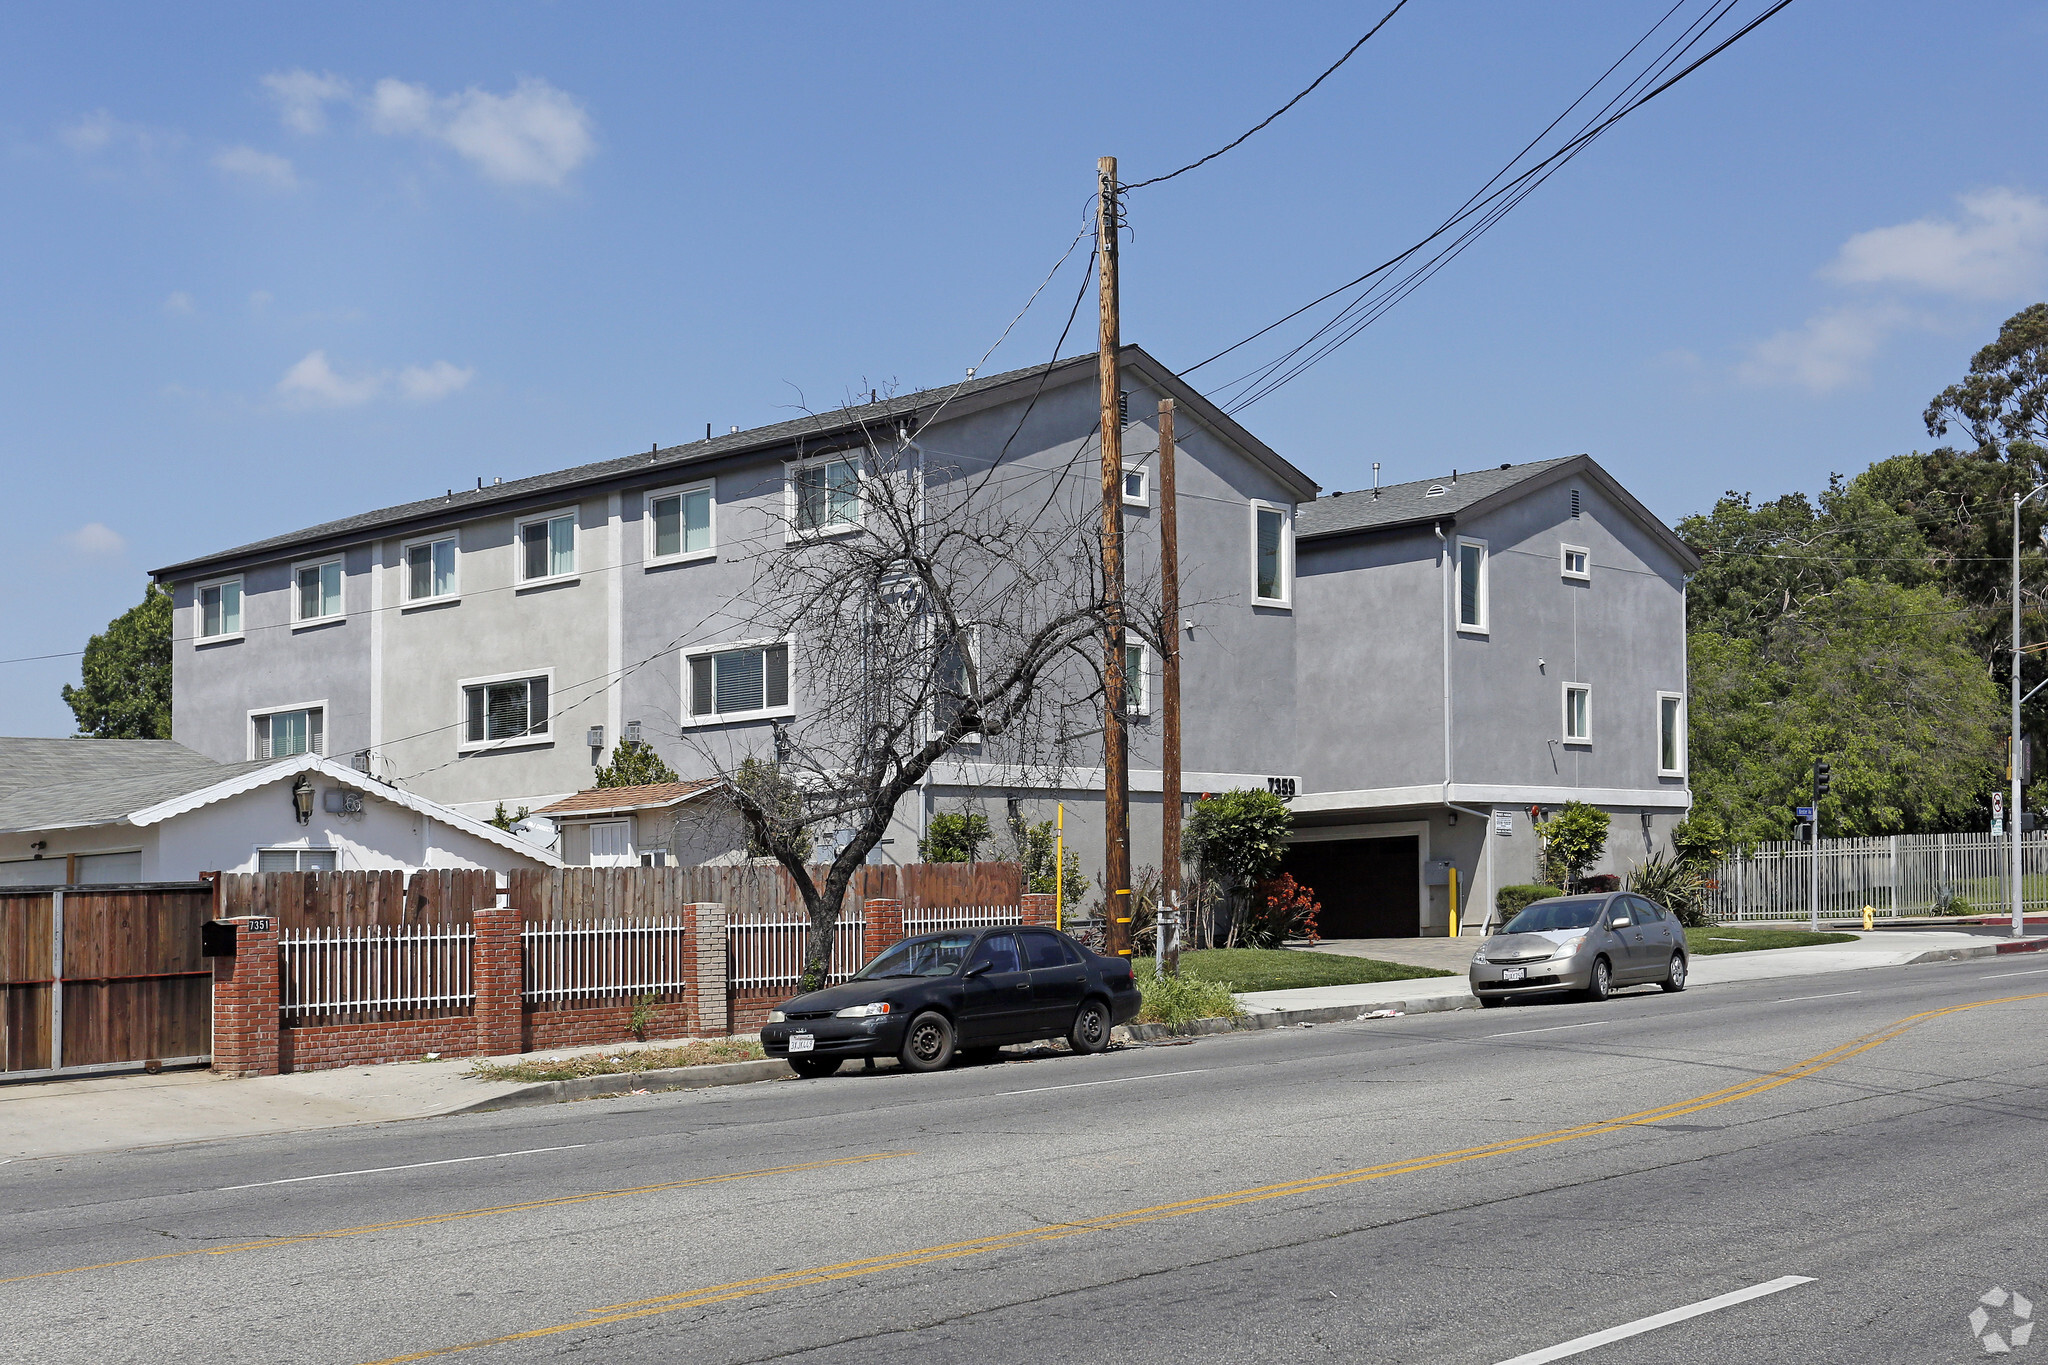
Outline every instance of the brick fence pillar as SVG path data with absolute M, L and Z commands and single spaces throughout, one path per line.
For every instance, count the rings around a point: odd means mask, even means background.
M 728 965 L 727 914 L 725 905 L 717 903 L 697 903 L 686 908 L 691 928 L 694 932 L 694 952 L 690 958 L 692 973 L 690 989 L 695 1002 L 695 1033 L 702 1037 L 722 1037 L 730 1034 L 731 1004 L 728 987 Z
M 1056 919 L 1056 897 L 1050 894 L 1034 894 L 1028 893 L 1021 896 L 1022 922 L 1027 925 L 1053 925 Z
M 521 937 L 524 915 L 519 909 L 500 907 L 474 909 L 472 919 L 474 935 L 473 960 L 475 1047 L 479 1053 L 488 1056 L 518 1054 L 523 1048 L 523 947 Z
M 281 1010 L 279 937 L 274 918 L 241 917 L 228 920 L 236 929 L 236 955 L 213 958 L 212 1069 L 226 1076 L 279 1075 Z
M 864 963 L 904 938 L 903 918 L 903 902 L 899 899 L 876 898 L 864 901 L 863 917 L 864 921 L 861 956 Z

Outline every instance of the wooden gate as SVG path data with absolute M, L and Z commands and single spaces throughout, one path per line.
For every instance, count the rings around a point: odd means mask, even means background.
M 0 1080 L 110 1070 L 149 1064 L 176 1065 L 208 1062 L 211 1049 L 211 966 L 201 955 L 201 926 L 213 913 L 213 888 L 209 882 L 0 889 Z

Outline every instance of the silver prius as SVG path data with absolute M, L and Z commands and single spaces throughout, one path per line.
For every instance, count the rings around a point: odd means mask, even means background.
M 1654 982 L 1670 993 L 1685 989 L 1688 958 L 1683 930 L 1670 912 L 1633 892 L 1563 897 L 1534 902 L 1481 944 L 1469 967 L 1470 987 L 1483 1006 L 1495 1007 L 1516 996 L 1579 992 L 1594 1000 L 1605 999 L 1616 987 Z

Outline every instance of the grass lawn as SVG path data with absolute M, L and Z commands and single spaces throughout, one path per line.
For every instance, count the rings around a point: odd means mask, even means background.
M 1818 933 L 1802 930 L 1725 927 L 1689 928 L 1686 932 L 1688 950 L 1694 955 L 1720 954 L 1854 941 L 1855 936 L 1847 933 Z
M 1181 975 L 1198 980 L 1228 983 L 1236 993 L 1447 976 L 1453 972 L 1370 959 L 1287 949 L 1237 949 L 1188 950 L 1181 955 Z M 1140 977 L 1149 977 L 1152 971 L 1151 959 L 1139 959 L 1133 964 Z

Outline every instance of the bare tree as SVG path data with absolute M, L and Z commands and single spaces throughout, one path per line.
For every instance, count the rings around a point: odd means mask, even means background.
M 969 461 L 921 448 L 906 418 L 829 431 L 797 462 L 778 544 L 761 551 L 752 588 L 736 610 L 751 637 L 788 643 L 763 666 L 788 670 L 765 686 L 789 688 L 796 716 L 719 753 L 697 738 L 705 762 L 727 781 L 755 845 L 786 868 L 804 897 L 809 923 L 804 972 L 806 989 L 823 985 L 845 893 L 855 873 L 886 835 L 898 805 L 939 762 L 958 752 L 1002 772 L 1008 785 L 1037 785 L 1065 771 L 1071 751 L 1101 734 L 1102 644 L 1111 621 L 1097 539 L 1099 483 L 1086 448 L 1061 467 Z M 831 857 L 821 882 L 808 864 L 816 840 Z M 1124 591 L 1149 624 L 1147 583 Z M 705 672 L 690 679 L 693 688 L 719 684 Z

